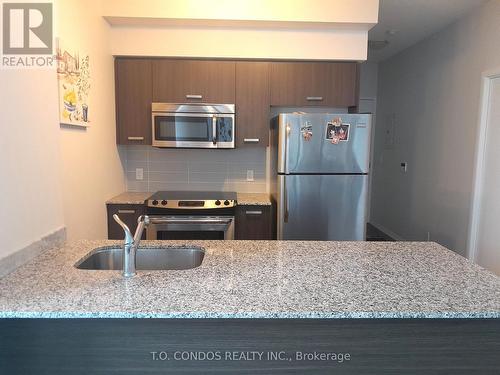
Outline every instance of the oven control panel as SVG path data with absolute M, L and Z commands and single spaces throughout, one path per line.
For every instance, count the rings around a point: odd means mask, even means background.
M 165 200 L 151 199 L 147 201 L 147 207 L 157 208 L 180 209 L 208 209 L 227 208 L 234 207 L 238 204 L 236 200 L 174 200 Z

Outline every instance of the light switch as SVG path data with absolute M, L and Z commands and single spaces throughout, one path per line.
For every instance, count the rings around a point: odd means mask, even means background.
M 144 176 L 144 175 L 143 171 L 144 172 L 143 168 L 136 168 L 136 180 L 143 180 Z
M 249 181 L 254 181 L 254 170 L 247 170 L 247 175 L 246 180 Z
M 403 162 L 400 164 L 401 170 L 404 173 L 406 173 L 408 168 L 408 164 L 407 162 Z

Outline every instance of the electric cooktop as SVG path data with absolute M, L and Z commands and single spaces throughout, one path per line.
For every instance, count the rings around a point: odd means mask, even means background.
M 237 205 L 236 193 L 234 192 L 195 191 L 159 191 L 148 198 L 146 202 L 148 207 L 157 208 L 184 209 L 212 209 L 233 207 Z

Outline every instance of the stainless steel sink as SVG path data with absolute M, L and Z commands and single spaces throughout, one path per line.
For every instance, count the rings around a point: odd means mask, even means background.
M 164 247 L 162 248 L 138 248 L 136 256 L 136 270 L 182 270 L 195 268 L 201 265 L 206 251 L 200 247 Z M 122 264 L 123 250 L 120 246 L 113 248 L 98 248 L 94 250 L 76 264 L 75 267 L 79 269 L 94 270 L 122 270 Z

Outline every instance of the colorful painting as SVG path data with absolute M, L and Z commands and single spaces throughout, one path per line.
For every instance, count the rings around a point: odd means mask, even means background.
M 66 125 L 81 126 L 85 127 L 89 126 L 89 104 L 90 82 L 90 71 L 89 56 L 80 57 L 79 52 L 69 52 L 58 44 L 57 51 L 57 70 L 59 90 L 59 113 L 60 123 Z

